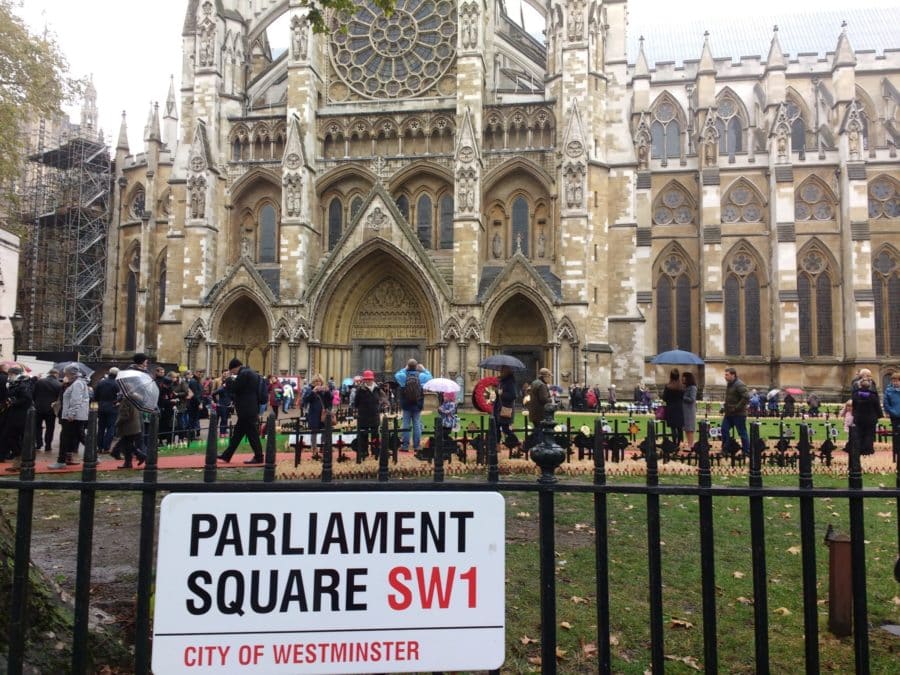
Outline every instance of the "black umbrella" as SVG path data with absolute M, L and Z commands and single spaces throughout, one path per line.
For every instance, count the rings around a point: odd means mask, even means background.
M 478 365 L 479 367 L 494 370 L 499 370 L 504 367 L 508 367 L 522 370 L 526 369 L 525 364 L 517 358 L 509 355 L 501 354 L 496 354 L 483 359 Z
M 133 369 L 127 369 L 119 372 L 116 378 L 116 383 L 124 397 L 125 397 L 140 410 L 146 412 L 152 412 L 156 411 L 158 401 L 159 391 L 154 379 L 146 372 Z
M 89 379 L 95 371 L 81 362 L 69 361 L 54 363 L 53 368 L 57 370 L 62 374 L 68 367 L 77 367 L 82 377 Z

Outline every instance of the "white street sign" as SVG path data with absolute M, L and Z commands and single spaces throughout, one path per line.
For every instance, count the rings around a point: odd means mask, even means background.
M 409 492 L 170 494 L 162 502 L 157 564 L 152 668 L 157 673 L 322 673 L 377 673 L 500 668 L 504 660 L 505 527 L 503 498 L 495 493 Z

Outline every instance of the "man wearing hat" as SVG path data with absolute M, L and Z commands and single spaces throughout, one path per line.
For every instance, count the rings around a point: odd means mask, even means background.
M 370 450 L 370 437 L 377 435 L 380 418 L 380 412 L 382 405 L 382 390 L 376 386 L 374 374 L 372 370 L 365 370 L 362 375 L 362 381 L 356 390 L 355 401 L 357 412 L 357 455 L 358 459 L 365 457 Z
M 237 421 L 235 425 L 226 450 L 218 456 L 219 461 L 230 462 L 237 447 L 246 435 L 254 454 L 252 458 L 243 463 L 248 464 L 258 464 L 264 461 L 263 451 L 260 442 L 258 422 L 260 404 L 258 396 L 260 375 L 248 367 L 243 366 L 242 362 L 237 358 L 233 358 L 228 365 L 230 375 L 227 381 L 226 386 L 237 411 Z
M 530 392 L 530 399 L 527 405 L 530 423 L 534 425 L 534 431 L 538 443 L 542 438 L 542 427 L 541 423 L 545 415 L 545 406 L 552 401 L 552 399 L 549 388 L 549 382 L 552 377 L 551 371 L 547 368 L 541 368 L 538 373 L 538 378 L 532 382 Z

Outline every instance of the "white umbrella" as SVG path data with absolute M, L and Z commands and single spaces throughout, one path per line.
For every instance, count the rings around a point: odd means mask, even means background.
M 159 394 L 158 387 L 152 377 L 144 371 L 133 369 L 127 369 L 119 372 L 116 378 L 116 383 L 124 397 L 140 410 L 146 412 L 156 412 Z
M 454 380 L 439 377 L 430 379 L 422 385 L 423 390 L 428 391 L 442 393 L 457 393 L 460 391 L 460 387 Z
M 773 398 L 779 395 L 782 389 L 778 388 L 772 388 L 767 394 L 767 398 Z

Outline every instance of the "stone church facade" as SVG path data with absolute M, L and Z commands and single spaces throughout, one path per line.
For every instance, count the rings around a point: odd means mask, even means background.
M 481 376 L 478 360 L 498 351 L 519 355 L 532 371 L 547 364 L 561 385 L 584 381 L 627 388 L 665 374 L 648 362 L 662 350 L 686 348 L 705 358 L 705 382 L 719 386 L 725 366 L 736 365 L 744 380 L 756 386 L 793 385 L 837 394 L 861 366 L 883 375 L 900 359 L 900 175 L 895 148 L 900 137 L 900 51 L 855 54 L 846 33 L 836 31 L 834 53 L 786 59 L 775 31 L 766 58 L 716 59 L 705 42 L 697 62 L 649 66 L 643 50 L 626 59 L 626 2 L 547 2 L 545 45 L 508 17 L 500 0 L 399 0 L 391 18 L 363 5 L 355 17 L 328 16 L 331 33 L 311 33 L 301 0 L 189 0 L 183 28 L 183 67 L 180 97 L 172 84 L 164 110 L 150 109 L 143 153 L 130 155 L 123 125 L 116 153 L 116 205 L 110 231 L 104 354 L 115 360 L 142 349 L 158 360 L 220 371 L 233 355 L 263 372 L 348 376 L 364 368 L 390 373 L 415 355 L 436 373 L 465 377 L 467 392 Z M 266 30 L 277 23 L 289 31 L 287 52 L 274 55 Z

